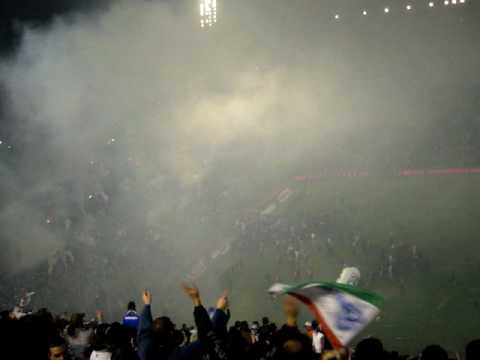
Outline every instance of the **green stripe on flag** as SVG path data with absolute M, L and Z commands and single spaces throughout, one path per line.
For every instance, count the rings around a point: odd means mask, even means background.
M 380 295 L 364 289 L 344 284 L 341 284 L 333 282 L 307 282 L 299 284 L 289 286 L 283 290 L 286 293 L 293 292 L 311 287 L 321 287 L 326 289 L 337 290 L 350 294 L 377 307 L 381 307 L 384 302 L 384 298 Z

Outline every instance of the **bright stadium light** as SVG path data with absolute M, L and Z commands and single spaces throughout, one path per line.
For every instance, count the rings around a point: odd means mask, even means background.
M 465 0 L 459 0 L 459 2 L 463 4 L 464 2 L 465 4 Z
M 202 28 L 203 28 L 208 25 L 210 27 L 217 22 L 217 0 L 199 0 L 200 2 L 199 7 L 200 5 L 200 24 Z
M 388 7 L 386 7 L 385 9 L 384 7 L 384 12 L 386 13 L 390 13 L 388 12 L 390 11 Z
M 367 11 L 365 10 L 364 9 L 362 13 L 365 17 L 367 15 Z
M 444 3 L 445 6 L 448 6 L 449 5 L 449 1 L 447 0 L 445 0 Z
M 409 11 L 413 8 L 412 7 L 411 5 L 407 5 L 406 8 L 407 11 Z
M 428 6 L 432 8 L 433 6 L 434 8 L 434 2 L 429 2 Z
M 457 0 L 451 0 L 451 2 L 453 5 L 457 4 Z

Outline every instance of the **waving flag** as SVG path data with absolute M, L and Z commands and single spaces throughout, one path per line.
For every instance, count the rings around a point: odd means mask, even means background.
M 329 340 L 335 348 L 344 347 L 379 314 L 383 299 L 381 296 L 366 290 L 343 284 L 323 282 L 310 282 L 297 285 L 275 284 L 268 291 L 273 295 L 290 294 L 308 306 L 316 319 L 322 327 L 322 329 Z

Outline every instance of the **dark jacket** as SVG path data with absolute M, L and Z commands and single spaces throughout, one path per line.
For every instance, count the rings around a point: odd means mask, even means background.
M 153 320 L 151 312 L 151 306 L 146 304 L 140 316 L 139 325 L 137 335 L 137 352 L 140 360 L 180 360 L 200 359 L 203 351 L 201 344 L 199 341 L 194 342 L 186 346 L 180 347 L 173 349 L 166 354 L 161 355 L 160 359 L 158 357 L 158 350 L 153 329 Z
M 208 356 L 209 359 L 214 360 L 225 360 L 229 359 L 226 347 L 226 336 L 227 332 L 226 325 L 229 316 L 220 310 L 216 311 L 213 318 L 214 322 L 211 321 L 208 313 L 203 306 L 199 305 L 194 308 L 194 315 L 195 323 L 197 327 L 199 340 L 203 349 Z
M 140 360 L 156 360 L 155 355 L 153 327 L 153 322 L 150 305 L 145 305 L 140 317 L 138 325 L 137 338 L 137 352 Z

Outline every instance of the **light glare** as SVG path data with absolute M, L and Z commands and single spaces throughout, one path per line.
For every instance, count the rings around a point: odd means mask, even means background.
M 215 23 L 217 22 L 217 1 L 215 0 L 200 0 L 200 24 L 203 29 L 207 24 L 210 27 Z

